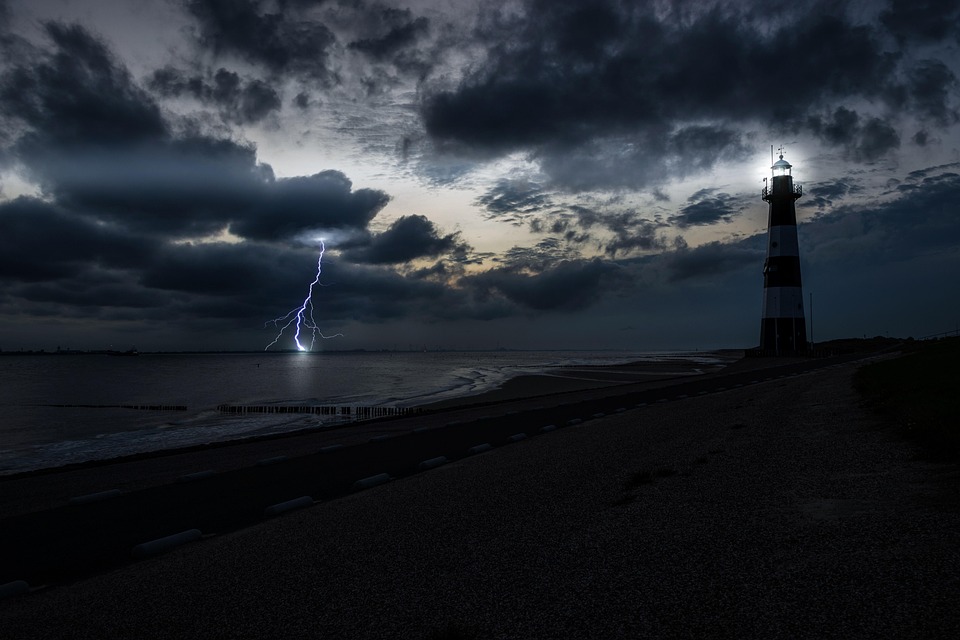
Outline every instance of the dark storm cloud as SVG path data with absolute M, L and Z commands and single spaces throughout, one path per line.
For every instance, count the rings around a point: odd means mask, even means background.
M 663 266 L 668 282 L 675 283 L 690 280 L 709 280 L 727 273 L 750 267 L 757 267 L 763 263 L 764 245 L 755 238 L 736 244 L 729 244 L 717 242 L 711 242 L 691 249 L 683 247 L 662 256 Z
M 15 66 L 0 78 L 0 102 L 3 112 L 26 123 L 31 128 L 17 143 L 17 153 L 29 157 L 52 151 L 62 151 L 94 145 L 99 148 L 110 149 L 154 141 L 168 136 L 168 129 L 157 105 L 133 81 L 129 73 L 114 57 L 105 45 L 79 26 L 49 22 L 44 24 L 45 32 L 55 46 L 53 53 L 35 52 L 35 58 L 13 60 Z
M 300 92 L 294 97 L 293 101 L 294 105 L 301 109 L 306 109 L 310 107 L 312 103 L 311 99 L 309 94 L 305 92 Z
M 854 156 L 857 161 L 871 162 L 877 160 L 889 151 L 898 147 L 900 143 L 900 138 L 898 133 L 890 123 L 879 118 L 870 118 L 864 124 L 860 132 L 860 140 L 854 150 Z
M 460 319 L 471 316 L 475 310 L 472 304 L 463 291 L 450 288 L 445 281 L 411 275 L 402 275 L 391 269 L 367 265 L 359 265 L 337 262 L 328 271 L 331 285 L 323 289 L 323 312 L 333 317 L 371 322 L 405 318 L 432 321 L 442 318 Z
M 809 116 L 806 121 L 807 128 L 825 143 L 842 148 L 848 157 L 859 162 L 875 162 L 890 150 L 900 147 L 900 135 L 889 122 L 877 117 L 862 118 L 856 111 L 843 107 L 839 107 L 826 116 L 816 115 Z
M 146 237 L 130 234 L 110 225 L 96 224 L 70 213 L 55 205 L 33 198 L 22 197 L 0 204 L 0 280 L 10 283 L 17 281 L 37 281 L 70 276 L 92 269 L 131 268 L 152 255 L 158 250 L 158 242 Z
M 704 189 L 693 194 L 688 200 L 688 204 L 680 208 L 679 213 L 670 218 L 670 222 L 682 229 L 691 227 L 717 224 L 721 222 L 730 222 L 743 208 L 743 204 L 740 199 L 723 192 L 715 193 L 715 189 Z
M 273 264 L 277 257 L 274 252 L 256 245 L 231 245 L 224 242 L 198 245 L 168 245 L 152 260 L 144 265 L 141 281 L 144 286 L 155 289 L 223 296 L 233 296 L 251 291 L 261 291 L 287 281 L 287 289 L 292 278 L 280 279 L 278 272 L 282 270 Z M 305 270 L 303 278 L 305 284 L 309 284 L 309 271 Z
M 12 152 L 40 185 L 63 208 L 136 231 L 180 237 L 217 233 L 228 227 L 237 235 L 260 240 L 280 240 L 318 229 L 343 228 L 363 229 L 388 201 L 386 193 L 367 189 L 353 190 L 351 181 L 339 171 L 326 171 L 310 176 L 275 179 L 269 166 L 258 163 L 253 145 L 210 136 L 190 126 L 176 133 L 162 117 L 155 101 L 136 85 L 124 67 L 116 61 L 103 44 L 80 27 L 49 23 L 45 26 L 53 45 L 52 51 L 39 51 L 29 60 L 19 60 L 0 79 L 0 98 L 4 111 L 18 120 Z M 229 102 L 236 98 L 240 117 L 256 117 L 272 103 L 270 95 L 258 98 L 255 82 L 242 87 L 236 74 L 220 70 L 212 87 L 194 83 L 200 92 L 209 90 L 211 99 Z M 191 90 L 188 78 L 182 83 L 168 75 L 163 86 L 170 91 Z
M 934 177 L 946 174 L 951 174 L 955 171 L 960 169 L 960 162 L 944 164 L 912 171 L 906 175 L 906 181 L 914 185 L 929 177 Z
M 389 196 L 382 191 L 370 189 L 352 190 L 352 183 L 341 171 L 329 170 L 311 176 L 287 178 L 268 183 L 260 198 L 254 200 L 248 208 L 243 208 L 243 214 L 230 222 L 230 229 L 233 233 L 248 238 L 264 240 L 277 240 L 293 237 L 305 232 L 319 229 L 342 228 L 364 228 L 389 201 Z
M 224 120 L 240 124 L 255 123 L 281 108 L 281 100 L 279 94 L 265 82 L 255 79 L 244 82 L 237 73 L 220 67 L 209 81 L 201 75 L 189 76 L 172 67 L 168 66 L 154 72 L 147 81 L 149 88 L 166 97 L 187 95 L 204 102 L 213 104 L 217 106 Z
M 922 60 L 911 71 L 908 84 L 910 96 L 917 111 L 924 117 L 929 118 L 935 123 L 941 126 L 947 126 L 958 121 L 958 115 L 956 109 L 951 106 L 950 99 L 951 90 L 955 89 L 959 84 L 955 75 L 944 63 L 938 60 Z
M 912 40 L 924 42 L 933 42 L 948 39 L 960 39 L 960 0 L 892 0 L 888 9 L 881 14 L 880 18 L 883 25 L 901 42 Z
M 365 26 L 365 31 L 371 32 L 369 36 L 357 39 L 349 43 L 349 48 L 359 51 L 377 60 L 392 58 L 402 50 L 416 43 L 429 29 L 429 20 L 424 17 L 414 17 L 410 10 L 379 6 L 374 6 L 363 12 L 369 24 Z
M 124 318 L 149 323 L 150 315 L 143 309 L 155 309 L 156 317 L 169 325 L 193 331 L 258 330 L 266 322 L 300 305 L 317 270 L 317 254 L 312 248 L 282 248 L 275 245 L 249 242 L 236 244 L 220 243 L 166 245 L 136 256 L 140 262 L 125 269 L 105 269 L 71 258 L 63 261 L 63 269 L 39 271 L 36 264 L 28 266 L 36 275 L 30 280 L 12 272 L 3 289 L 10 303 L 15 303 L 20 312 L 102 320 Z M 323 265 L 322 287 L 316 290 L 318 314 L 326 327 L 354 319 L 370 322 L 409 317 L 426 319 L 471 317 L 478 309 L 463 291 L 451 289 L 445 280 L 404 276 L 386 268 L 355 265 L 329 258 Z M 13 258 L 0 258 L 1 280 Z M 264 336 L 269 342 L 276 332 L 264 328 Z
M 615 263 L 595 259 L 563 261 L 539 273 L 534 274 L 508 267 L 495 269 L 464 278 L 461 282 L 483 301 L 492 296 L 502 296 L 519 307 L 534 311 L 572 311 L 587 308 L 612 291 L 623 288 L 629 279 L 625 271 Z
M 960 243 L 960 217 L 956 216 L 956 211 L 960 210 L 960 175 L 956 171 L 957 165 L 945 165 L 911 173 L 908 180 L 896 187 L 894 193 L 898 195 L 895 199 L 871 206 L 846 205 L 835 208 L 828 214 L 819 217 L 813 222 L 800 227 L 802 245 L 819 261 L 839 265 L 847 265 L 852 255 L 858 262 L 871 264 L 894 263 L 936 253 L 955 253 Z
M 174 296 L 140 287 L 129 273 L 88 269 L 74 274 L 69 278 L 55 279 L 39 282 L 25 282 L 13 286 L 13 290 L 20 303 L 29 305 L 35 313 L 43 313 L 44 308 L 62 317 L 109 319 L 121 318 L 125 309 L 128 319 L 141 319 L 145 309 L 161 309 L 174 302 Z
M 561 260 L 570 254 L 561 249 L 534 270 L 506 263 L 478 280 L 463 275 L 470 249 L 457 233 L 443 233 L 425 216 L 403 216 L 381 234 L 366 234 L 367 225 L 390 199 L 381 190 L 355 189 L 343 172 L 331 171 L 291 178 L 276 178 L 268 165 L 258 164 L 254 145 L 206 133 L 198 120 L 167 121 L 151 94 L 143 90 L 102 42 L 79 26 L 45 25 L 50 45 L 31 49 L 31 56 L 10 58 L 0 79 L 6 161 L 26 170 L 42 189 L 44 199 L 22 198 L 0 205 L 0 268 L 6 309 L 12 312 L 150 324 L 153 317 L 166 326 L 215 331 L 256 326 L 298 304 L 316 271 L 316 249 L 289 243 L 314 231 L 345 229 L 365 242 L 342 248 L 342 259 L 324 263 L 323 316 L 337 321 L 415 318 L 423 320 L 502 317 L 538 311 L 583 309 L 624 283 L 624 274 L 613 262 Z M 254 121 L 277 107 L 267 93 L 262 107 L 244 107 L 243 96 L 253 82 L 223 69 L 214 76 L 189 75 L 167 67 L 151 77 L 152 90 L 167 97 L 188 96 L 228 110 L 235 121 Z M 440 258 L 433 266 L 403 274 L 388 267 L 421 258 Z M 238 243 L 196 242 L 196 237 L 228 230 L 246 241 Z M 626 223 L 590 222 L 612 228 Z M 452 286 L 461 277 L 469 284 Z
M 334 33 L 324 24 L 311 18 L 297 6 L 313 3 L 282 3 L 278 5 L 257 0 L 189 0 L 186 4 L 188 11 L 197 19 L 200 29 L 199 34 L 202 44 L 216 53 L 235 55 L 249 62 L 263 65 L 275 73 L 295 73 L 309 76 L 328 84 L 335 84 L 339 81 L 335 73 L 329 67 L 329 49 L 337 42 Z
M 387 230 L 347 245 L 342 253 L 345 259 L 355 262 L 374 264 L 400 264 L 419 258 L 434 257 L 448 253 L 465 253 L 468 248 L 462 241 L 458 232 L 442 236 L 432 221 L 421 215 L 408 215 L 395 220 Z
M 64 206 L 134 229 L 177 237 L 205 235 L 229 228 L 235 235 L 260 240 L 282 240 L 315 230 L 344 228 L 363 229 L 388 201 L 389 197 L 381 191 L 368 189 L 353 190 L 351 181 L 340 171 L 328 170 L 314 175 L 275 179 L 268 166 L 256 164 L 254 149 L 227 141 L 198 137 L 175 140 L 146 149 L 135 148 L 106 154 L 91 152 L 60 155 L 43 166 L 47 190 Z
M 885 53 L 879 36 L 873 28 L 847 22 L 840 12 L 823 3 L 801 13 L 784 12 L 780 23 L 763 23 L 767 4 L 718 3 L 702 10 L 690 8 L 681 19 L 661 19 L 651 3 L 579 2 L 559 3 L 529 0 L 520 19 L 495 19 L 485 32 L 489 42 L 489 58 L 469 73 L 455 90 L 427 93 L 421 111 L 428 133 L 442 147 L 496 155 L 519 149 L 532 149 L 550 175 L 568 188 L 586 189 L 596 185 L 648 185 L 684 172 L 691 173 L 711 167 L 721 158 L 743 154 L 743 143 L 736 128 L 723 123 L 758 121 L 772 125 L 800 118 L 823 101 L 854 96 L 879 99 L 895 78 L 897 56 Z M 863 152 L 872 155 L 892 146 L 873 124 L 865 124 Z M 789 65 L 789 91 L 770 90 L 778 59 Z
M 650 127 L 629 135 L 605 136 L 601 133 L 595 138 L 578 142 L 571 146 L 563 140 L 542 145 L 537 153 L 541 166 L 557 185 L 571 191 L 587 191 L 599 188 L 650 188 L 657 183 L 685 177 L 712 168 L 724 160 L 743 160 L 749 153 L 740 133 L 723 126 L 689 125 L 668 132 L 670 125 L 663 123 L 663 129 Z
M 862 188 L 852 180 L 838 180 L 830 182 L 822 182 L 808 188 L 804 188 L 804 199 L 797 203 L 797 207 L 814 208 L 822 210 L 833 205 L 849 195 L 862 192 Z

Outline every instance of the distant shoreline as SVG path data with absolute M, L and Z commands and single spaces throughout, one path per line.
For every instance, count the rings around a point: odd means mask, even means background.
M 20 350 L 0 350 L 0 356 L 105 355 L 127 354 L 132 352 L 138 355 L 311 355 L 357 354 L 361 353 L 380 354 L 461 353 L 549 353 L 553 352 L 564 353 L 637 353 L 645 350 L 625 349 L 564 349 L 558 348 L 542 349 L 376 349 L 354 348 L 356 349 L 328 349 L 312 351 L 291 349 L 271 350 L 167 350 L 151 351 L 102 349 L 82 350 L 64 349 L 48 350 L 42 349 Z M 679 354 L 701 354 L 735 352 L 743 352 L 743 349 L 718 349 L 714 350 L 677 349 L 673 350 L 653 350 L 648 353 Z

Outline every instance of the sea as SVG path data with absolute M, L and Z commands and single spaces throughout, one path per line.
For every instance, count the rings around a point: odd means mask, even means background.
M 489 352 L 344 352 L 209 354 L 144 354 L 122 357 L 100 354 L 60 355 L 3 355 L 0 359 L 0 475 L 140 453 L 334 425 L 352 417 L 295 413 L 225 413 L 221 406 L 292 406 L 411 407 L 490 390 L 516 375 L 540 373 L 556 367 L 610 365 L 678 360 L 711 363 L 711 355 L 675 352 L 493 351 Z

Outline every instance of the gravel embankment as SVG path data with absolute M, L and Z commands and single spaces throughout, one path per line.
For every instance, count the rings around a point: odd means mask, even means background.
M 755 638 L 960 638 L 960 513 L 955 469 L 916 462 L 909 446 L 895 439 L 859 408 L 847 366 L 699 397 L 650 406 L 563 429 L 181 549 L 98 577 L 0 602 L 0 630 L 9 638 L 298 638 L 659 638 L 718 637 Z

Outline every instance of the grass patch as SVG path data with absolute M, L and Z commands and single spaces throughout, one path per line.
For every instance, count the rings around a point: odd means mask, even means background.
M 447 626 L 441 629 L 433 629 L 426 637 L 427 640 L 475 640 L 481 637 L 474 629 L 453 622 L 449 622 Z
M 632 503 L 636 501 L 637 495 L 628 493 L 623 495 L 612 503 L 612 506 L 624 506 Z
M 670 467 L 660 467 L 652 471 L 646 470 L 640 470 L 632 474 L 625 484 L 625 488 L 628 490 L 644 485 L 653 483 L 656 478 L 663 478 L 672 476 L 677 474 L 676 470 Z
M 644 470 L 635 472 L 631 475 L 626 484 L 628 489 L 651 483 L 654 481 L 654 476 L 652 472 Z
M 912 343 L 911 352 L 901 357 L 864 366 L 857 371 L 853 380 L 854 386 L 863 397 L 869 407 L 900 428 L 905 436 L 921 445 L 930 460 L 948 462 L 960 462 L 960 427 L 957 419 L 960 388 L 960 338 L 949 338 L 936 341 Z

